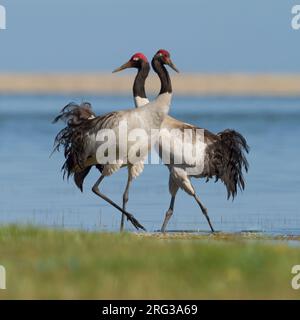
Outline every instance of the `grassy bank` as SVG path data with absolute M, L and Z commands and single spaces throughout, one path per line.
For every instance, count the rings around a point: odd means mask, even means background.
M 131 234 L 111 234 L 68 231 L 43 230 L 31 228 L 4 227 L 0 229 L 0 264 L 5 266 L 7 274 L 7 290 L 0 290 L 0 299 L 13 298 L 23 299 L 38 298 L 44 299 L 53 298 L 71 299 L 76 298 L 90 299 L 131 298 L 190 298 L 194 299 L 211 298 L 300 298 L 300 291 L 296 291 L 291 288 L 291 269 L 293 265 L 300 264 L 300 249 L 289 247 L 283 244 L 265 244 L 263 239 L 252 242 L 243 237 L 225 237 L 220 235 L 207 237 L 146 236 Z

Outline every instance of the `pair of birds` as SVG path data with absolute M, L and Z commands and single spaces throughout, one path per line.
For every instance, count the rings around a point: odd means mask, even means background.
M 145 90 L 145 82 L 151 69 L 146 57 L 141 53 L 134 54 L 131 59 L 113 72 L 117 72 L 130 68 L 134 68 L 138 71 L 133 84 L 133 93 L 135 108 L 113 112 L 100 116 L 96 116 L 88 102 L 78 105 L 72 102 L 63 108 L 59 115 L 55 118 L 54 122 L 61 120 L 66 123 L 66 127 L 59 132 L 55 139 L 55 150 L 59 151 L 62 146 L 64 150 L 65 162 L 62 169 L 68 177 L 73 175 L 75 183 L 79 189 L 83 191 L 83 182 L 93 165 L 100 171 L 101 175 L 92 188 L 94 193 L 113 206 L 122 213 L 121 225 L 120 229 L 123 230 L 125 215 L 136 229 L 146 229 L 126 209 L 130 186 L 134 178 L 138 177 L 144 169 L 144 160 L 139 160 L 133 163 L 128 162 L 128 152 L 113 163 L 99 163 L 96 156 L 97 150 L 102 143 L 97 137 L 98 132 L 107 129 L 113 130 L 117 136 L 120 123 L 126 119 L 128 130 L 143 128 L 150 138 L 152 129 L 169 130 L 177 129 L 182 132 L 187 129 L 192 131 L 193 138 L 189 143 L 195 148 L 198 137 L 195 132 L 200 128 L 178 120 L 168 115 L 172 99 L 172 86 L 169 74 L 165 66 L 170 66 L 174 71 L 179 72 L 171 59 L 169 51 L 161 49 L 154 56 L 151 62 L 153 69 L 160 79 L 161 87 L 158 96 L 151 103 L 147 98 Z M 173 213 L 176 195 L 179 189 L 183 189 L 187 193 L 193 197 L 199 206 L 209 225 L 212 232 L 214 232 L 207 210 L 196 193 L 191 181 L 191 177 L 209 179 L 214 177 L 216 181 L 220 179 L 224 184 L 227 190 L 228 199 L 236 196 L 238 188 L 244 189 L 245 185 L 243 174 L 243 170 L 248 171 L 248 163 L 245 155 L 249 150 L 246 140 L 240 133 L 228 129 L 217 134 L 212 133 L 203 128 L 204 135 L 201 142 L 205 144 L 200 162 L 184 157 L 180 164 L 175 163 L 176 153 L 181 152 L 174 148 L 181 137 L 172 136 L 171 146 L 171 162 L 165 164 L 169 170 L 169 188 L 171 200 L 160 231 L 164 232 Z M 126 187 L 123 196 L 123 203 L 122 208 L 100 191 L 99 186 L 105 177 L 113 174 L 124 166 L 128 168 L 128 177 Z M 163 160 L 164 149 L 160 139 L 159 142 L 159 153 Z M 200 165 L 201 170 L 190 170 Z M 117 140 L 117 150 L 122 147 Z M 129 151 L 131 141 L 127 141 Z

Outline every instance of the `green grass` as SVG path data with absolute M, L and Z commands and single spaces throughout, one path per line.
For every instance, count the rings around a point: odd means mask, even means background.
M 0 290 L 0 299 L 76 299 L 161 299 L 197 299 L 280 298 L 300 298 L 300 291 L 296 291 L 291 288 L 291 269 L 293 265 L 300 264 L 300 248 L 293 248 L 283 244 L 267 244 L 260 238 L 253 242 L 248 240 L 253 236 L 228 236 L 220 235 L 212 236 L 160 235 L 93 233 L 26 228 L 12 227 L 0 227 L 0 264 L 5 266 L 7 274 L 7 290 Z

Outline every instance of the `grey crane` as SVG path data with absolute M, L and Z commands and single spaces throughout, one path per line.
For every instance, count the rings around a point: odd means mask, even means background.
M 154 57 L 152 62 L 158 75 L 161 80 L 161 89 L 159 94 L 153 102 L 147 104 L 140 108 L 117 111 L 111 112 L 101 116 L 96 116 L 92 110 L 91 106 L 88 102 L 81 105 L 73 103 L 67 105 L 54 120 L 54 122 L 61 120 L 66 123 L 66 127 L 59 132 L 56 137 L 54 150 L 59 151 L 61 146 L 64 150 L 65 162 L 62 169 L 68 177 L 72 175 L 77 186 L 82 190 L 83 182 L 92 167 L 96 165 L 101 174 L 91 190 L 98 196 L 110 204 L 127 217 L 136 229 L 145 229 L 133 216 L 125 210 L 128 197 L 129 188 L 132 180 L 140 175 L 144 167 L 143 161 L 138 161 L 134 163 L 128 162 L 129 153 L 123 154 L 118 151 L 118 158 L 112 163 L 102 162 L 97 159 L 97 152 L 104 143 L 97 138 L 100 131 L 107 129 L 111 130 L 118 136 L 120 125 L 124 120 L 127 124 L 127 130 L 142 129 L 146 131 L 150 138 L 151 129 L 159 129 L 164 118 L 169 111 L 172 95 L 172 87 L 169 75 L 164 65 L 168 65 L 172 68 L 177 71 L 175 66 L 169 56 L 162 55 L 158 52 Z M 125 191 L 123 197 L 123 209 L 119 206 L 99 190 L 99 186 L 105 177 L 111 175 L 126 166 L 128 169 L 128 179 Z M 135 67 L 135 66 L 140 57 L 134 56 L 126 63 L 127 67 Z M 119 151 L 122 147 L 117 139 L 114 146 Z M 127 140 L 128 147 L 128 151 L 132 145 L 132 142 Z
M 225 130 L 216 134 L 209 131 L 181 121 L 167 115 L 164 119 L 161 126 L 161 131 L 162 139 L 160 139 L 158 150 L 162 159 L 164 159 L 164 152 L 170 153 L 170 159 L 174 159 L 182 150 L 177 150 L 173 147 L 183 142 L 181 134 L 171 136 L 170 149 L 164 150 L 162 143 L 164 134 L 175 129 L 177 132 L 182 133 L 186 130 L 191 130 L 193 137 L 190 142 L 195 149 L 197 144 L 197 140 L 201 138 L 201 144 L 205 146 L 201 152 L 201 157 L 203 161 L 197 162 L 192 158 L 179 156 L 184 161 L 179 164 L 172 162 L 166 164 L 169 170 L 169 191 L 171 195 L 171 201 L 161 228 L 161 232 L 165 232 L 168 223 L 173 213 L 176 195 L 179 188 L 183 189 L 186 193 L 192 196 L 198 204 L 208 223 L 212 232 L 215 232 L 208 215 L 208 211 L 199 198 L 191 181 L 191 177 L 208 179 L 215 178 L 215 181 L 221 180 L 224 184 L 227 190 L 227 195 L 228 199 L 237 195 L 238 187 L 243 191 L 245 184 L 243 170 L 248 171 L 248 163 L 245 154 L 249 152 L 249 147 L 244 137 L 239 133 L 234 130 Z M 133 87 L 133 93 L 136 107 L 143 107 L 144 104 L 149 102 L 145 92 L 145 81 L 148 75 L 143 72 L 143 67 L 147 69 L 146 63 L 144 67 L 135 66 L 138 70 Z M 159 54 L 168 56 L 168 52 L 160 49 Z M 203 136 L 199 138 L 196 131 L 200 129 L 203 133 Z

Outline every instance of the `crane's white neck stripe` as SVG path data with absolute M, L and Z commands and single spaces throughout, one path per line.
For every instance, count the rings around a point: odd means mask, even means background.
M 139 96 L 135 96 L 134 98 L 135 106 L 138 107 L 136 108 L 141 107 L 149 103 L 149 99 L 147 98 L 143 98 Z

